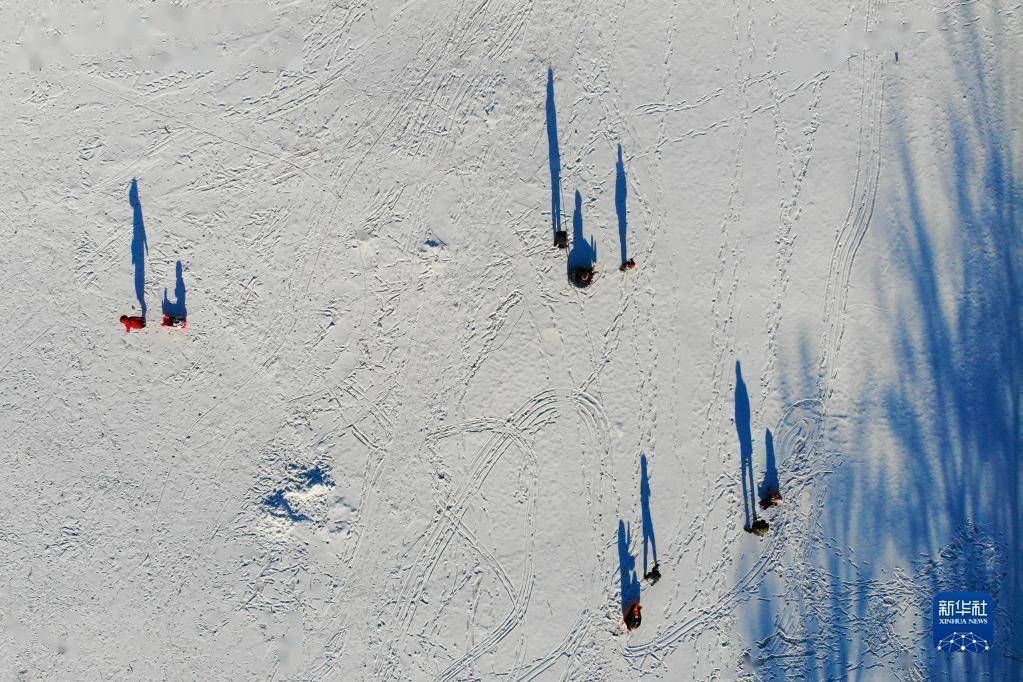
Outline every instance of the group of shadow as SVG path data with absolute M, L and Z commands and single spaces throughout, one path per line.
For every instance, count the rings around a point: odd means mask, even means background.
M 134 269 L 134 284 L 136 297 L 140 308 L 140 315 L 120 315 L 120 321 L 125 327 L 125 331 L 129 333 L 132 329 L 141 330 L 146 326 L 147 310 L 145 299 L 145 257 L 148 252 L 148 247 L 140 199 L 139 199 L 137 179 L 133 179 L 129 191 L 129 201 L 133 211 L 133 233 L 131 249 L 131 258 Z M 183 328 L 187 326 L 186 290 L 183 279 L 182 263 L 178 259 L 176 266 L 175 299 L 172 303 L 169 298 L 165 287 L 162 310 L 163 314 L 162 326 Z
M 745 521 L 744 530 L 761 537 L 767 534 L 770 524 L 757 514 L 757 506 L 764 512 L 782 503 L 772 435 L 768 428 L 765 439 L 766 449 L 765 475 L 761 484 L 755 487 L 752 459 L 753 451 L 751 429 L 751 414 L 747 389 L 741 374 L 741 364 L 736 362 L 735 421 L 739 439 Z M 630 632 L 639 627 L 642 620 L 641 585 L 630 548 L 632 537 L 628 524 L 620 520 L 618 530 L 618 545 L 620 569 L 621 603 L 624 624 Z M 641 457 L 641 475 L 640 484 L 643 542 L 643 579 L 653 586 L 661 577 L 650 505 L 651 492 L 647 458 L 644 453 Z
M 736 361 L 735 418 L 740 447 L 740 457 L 745 519 L 744 530 L 760 537 L 765 536 L 770 528 L 768 521 L 757 514 L 757 507 L 765 511 L 782 503 L 772 435 L 770 429 L 766 429 L 765 438 L 766 457 L 765 466 L 765 477 L 759 487 L 755 488 L 752 457 L 753 451 L 751 428 L 751 414 L 747 389 L 742 377 L 740 363 Z
M 620 567 L 621 603 L 624 623 L 629 632 L 639 627 L 642 620 L 642 606 L 640 602 L 641 584 L 635 568 L 635 560 L 630 553 L 631 537 L 631 530 L 625 522 L 620 520 L 618 530 L 618 546 Z M 641 477 L 640 484 L 643 542 L 643 579 L 653 586 L 660 580 L 661 576 L 657 554 L 656 542 L 650 506 L 650 488 L 647 457 L 644 453 L 641 457 Z M 652 568 L 647 569 L 652 560 Z
M 567 230 L 563 229 L 561 203 L 561 168 L 554 94 L 553 70 L 549 68 L 548 73 L 546 111 L 550 169 L 552 188 L 552 227 L 555 247 L 568 250 L 567 267 L 569 281 L 579 288 L 589 287 L 597 276 L 594 268 L 597 258 L 595 239 L 587 240 L 583 234 L 582 197 L 580 191 L 576 190 L 573 220 L 573 232 L 570 250 Z M 617 150 L 615 197 L 621 255 L 620 271 L 624 272 L 635 267 L 635 260 L 627 256 L 627 214 L 626 210 L 627 182 L 620 143 Z

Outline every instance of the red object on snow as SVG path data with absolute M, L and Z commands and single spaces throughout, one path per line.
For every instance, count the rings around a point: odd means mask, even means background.
M 124 324 L 126 333 L 130 332 L 133 329 L 140 330 L 145 327 L 145 321 L 143 317 L 139 316 L 132 316 L 122 315 L 120 318 L 120 322 Z
M 164 313 L 163 318 L 162 326 L 181 328 L 187 327 L 187 319 L 183 317 L 178 317 L 165 314 Z

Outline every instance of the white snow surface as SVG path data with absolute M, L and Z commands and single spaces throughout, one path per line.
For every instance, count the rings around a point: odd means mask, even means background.
M 808 2 L 283 1 L 66 2 L 2 3 L 0 255 L 0 679 L 141 679 L 405 680 L 1018 679 L 1023 675 L 1020 476 L 1023 101 L 1023 7 L 1010 1 Z M 996 597 L 995 637 L 987 654 L 942 654 L 931 645 L 931 597 L 940 590 L 985 590 Z M 565 253 L 554 248 L 547 108 L 548 68 L 554 80 L 563 225 L 595 245 L 598 280 L 584 290 L 567 282 Z M 768 475 L 771 446 L 784 504 L 759 515 L 772 524 L 765 538 L 742 532 L 750 497 L 740 453 L 738 363 L 748 396 L 754 488 Z M 622 623 L 623 584 L 643 575 L 645 526 L 653 529 L 663 579 L 640 584 L 644 623 L 630 634 Z M 639 267 L 619 273 L 618 145 L 627 186 L 628 252 Z M 182 330 L 159 326 L 163 298 L 173 306 L 179 260 L 190 326 Z M 126 334 L 117 317 L 140 314 L 134 281 L 141 264 L 148 327 Z M 128 197 L 136 179 L 142 225 Z M 645 455 L 650 497 L 640 490 Z

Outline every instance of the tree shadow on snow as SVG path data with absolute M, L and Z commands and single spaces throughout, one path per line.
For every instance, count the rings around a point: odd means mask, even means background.
M 1013 94 L 1003 74 L 1019 60 L 1000 53 L 1014 42 L 1007 39 L 996 7 L 976 22 L 977 6 L 951 8 L 940 20 L 955 67 L 955 95 L 939 107 L 949 134 L 928 136 L 905 130 L 901 105 L 911 97 L 897 80 L 886 85 L 886 110 L 895 113 L 883 140 L 895 162 L 881 169 L 882 209 L 872 219 L 873 242 L 890 250 L 890 267 L 875 266 L 876 305 L 892 323 L 877 347 L 877 365 L 856 368 L 866 379 L 845 418 L 829 418 L 828 434 L 841 425 L 856 448 L 835 457 L 841 465 L 817 474 L 813 495 L 822 501 L 818 520 L 824 543 L 805 549 L 802 581 L 788 569 L 785 603 L 760 584 L 762 617 L 744 621 L 760 652 L 758 679 L 1023 679 L 1023 626 L 1017 616 L 1023 606 L 1020 455 L 1023 450 L 1023 236 L 1023 184 L 1019 168 L 1021 139 L 1013 135 L 1014 109 L 1006 103 Z M 994 641 L 988 654 L 945 654 L 932 650 L 931 600 L 938 591 L 988 591 L 995 600 Z M 787 453 L 779 448 L 780 463 L 789 471 Z M 828 444 L 824 441 L 812 456 L 823 457 Z M 935 198 L 935 183 L 943 184 L 942 199 Z M 786 435 L 776 430 L 781 446 Z

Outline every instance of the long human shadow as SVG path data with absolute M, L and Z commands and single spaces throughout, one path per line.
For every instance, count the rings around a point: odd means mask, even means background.
M 554 89 L 553 70 L 549 67 L 547 85 L 546 114 L 546 122 L 549 150 L 549 160 L 551 180 L 551 196 L 552 230 L 555 234 L 562 229 L 561 188 L 561 168 L 560 151 L 558 137 Z
M 620 567 L 621 599 L 621 608 L 623 616 L 631 606 L 640 601 L 640 584 L 635 569 L 635 560 L 629 549 L 631 542 L 631 534 L 624 521 L 620 520 L 618 530 L 618 548 Z
M 175 301 L 171 302 L 168 297 L 166 287 L 164 290 L 164 294 L 162 310 L 163 314 L 167 316 L 185 318 L 187 317 L 186 294 L 186 288 L 183 279 L 182 264 L 179 259 L 176 264 Z
M 575 204 L 573 218 L 573 227 L 572 244 L 567 258 L 569 271 L 576 268 L 589 268 L 593 266 L 597 257 L 595 238 L 591 237 L 590 241 L 586 240 L 583 229 L 582 198 L 578 189 L 575 193 Z
M 627 176 L 624 166 L 621 146 L 619 143 L 617 150 L 615 194 L 615 204 L 618 222 L 621 263 L 626 263 L 628 259 L 627 236 Z
M 145 301 L 145 256 L 148 251 L 148 247 L 141 205 L 138 193 L 138 186 L 137 179 L 133 178 L 131 182 L 129 193 L 129 200 L 133 210 L 133 234 L 131 248 L 131 258 L 134 268 L 134 281 L 135 293 L 141 309 L 141 315 L 144 321 L 147 315 L 147 307 Z
M 745 518 L 745 527 L 749 528 L 756 519 L 756 502 L 753 496 L 755 488 L 752 460 L 751 414 L 747 389 L 742 377 L 740 361 L 735 365 L 736 377 L 736 384 L 734 400 L 735 406 L 735 422 L 740 445 L 741 472 Z
M 759 498 L 763 499 L 769 494 L 775 492 L 780 492 L 780 485 L 776 463 L 773 435 L 770 429 L 766 429 L 765 434 L 765 473 L 764 478 L 759 488 L 758 493 Z
M 650 507 L 650 497 L 651 493 L 649 481 L 647 456 L 644 452 L 641 457 L 641 503 L 643 527 L 643 572 L 646 576 L 648 564 L 648 545 L 650 549 L 649 553 L 652 557 L 654 566 L 658 564 L 656 542 Z

